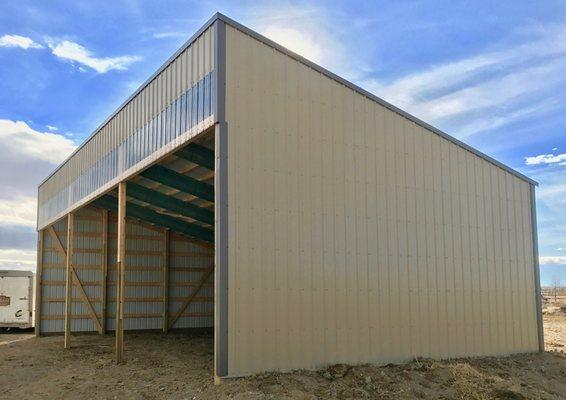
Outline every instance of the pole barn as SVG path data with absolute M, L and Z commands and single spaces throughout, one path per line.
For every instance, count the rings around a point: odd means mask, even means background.
M 273 370 L 310 369 L 336 363 L 400 363 L 416 357 L 447 358 L 543 351 L 534 189 L 534 181 L 219 13 L 215 15 L 39 186 L 36 334 L 65 333 L 65 347 L 73 348 L 72 331 L 116 332 L 116 362 L 128 357 L 124 350 L 124 330 L 169 329 L 214 327 L 215 376 L 232 377 Z

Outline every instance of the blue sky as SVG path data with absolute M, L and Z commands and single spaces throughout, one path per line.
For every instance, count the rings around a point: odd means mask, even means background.
M 531 2 L 378 1 L 366 2 L 223 2 L 189 1 L 147 2 L 131 0 L 107 2 L 81 1 L 38 1 L 2 2 L 0 8 L 0 181 L 4 190 L 0 191 L 0 267 L 33 268 L 35 260 L 35 200 L 37 184 L 173 53 L 216 11 L 222 12 L 376 94 L 540 182 L 537 192 L 540 249 L 543 285 L 559 274 L 566 285 L 566 6 L 563 0 Z

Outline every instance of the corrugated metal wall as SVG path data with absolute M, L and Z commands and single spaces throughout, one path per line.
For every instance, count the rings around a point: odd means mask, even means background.
M 97 189 L 106 188 L 116 178 L 134 169 L 143 160 L 154 154 L 161 149 L 175 147 L 175 139 L 188 140 L 187 131 L 191 130 L 202 131 L 213 124 L 214 85 L 214 74 L 212 70 L 214 62 L 214 28 L 211 27 L 205 31 L 103 126 L 44 182 L 39 186 L 39 203 L 38 226 L 42 228 L 64 214 L 65 211 L 94 194 Z
M 418 356 L 438 358 L 505 354 L 538 350 L 530 192 L 530 184 L 474 154 L 305 65 L 227 25 L 227 76 L 229 268 L 228 340 L 229 376 L 277 369 L 312 368 L 334 363 L 399 362 Z
M 165 250 L 165 233 L 161 228 L 128 220 L 126 226 L 126 253 L 125 330 L 146 329 L 161 329 L 163 325 L 163 273 Z M 85 207 L 75 213 L 73 264 L 99 320 L 102 314 L 103 263 L 102 214 L 97 208 Z M 204 248 L 189 241 L 186 237 L 172 233 L 170 237 L 169 298 L 169 315 L 176 313 L 184 299 L 199 280 L 204 270 L 210 266 L 213 259 L 213 248 Z M 58 252 L 51 236 L 47 232 L 44 236 L 43 259 L 41 322 L 41 333 L 64 332 L 65 297 L 65 260 Z M 174 324 L 172 328 L 213 327 L 213 274 L 204 287 L 200 289 L 195 300 Z M 110 213 L 108 229 L 107 324 L 107 330 L 115 330 L 116 268 L 116 216 Z M 79 296 L 77 287 L 73 285 L 72 331 L 97 331 L 96 326 L 90 318 L 86 306 Z M 52 225 L 66 252 L 66 218 Z

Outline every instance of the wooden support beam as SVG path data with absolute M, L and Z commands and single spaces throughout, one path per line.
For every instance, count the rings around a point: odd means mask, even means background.
M 43 256 L 44 230 L 40 230 L 38 233 L 37 262 L 37 265 L 35 281 L 35 295 L 34 326 L 34 332 L 36 337 L 40 336 L 41 317 L 42 291 Z
M 102 302 L 101 306 L 102 310 L 101 319 L 101 334 L 106 334 L 107 299 L 107 287 L 108 265 L 108 210 L 101 210 L 102 226 L 102 269 L 101 274 L 102 286 L 101 290 L 102 292 Z
M 79 278 L 73 265 L 72 262 L 72 257 L 68 257 L 68 253 L 63 246 L 57 234 L 51 225 L 47 229 L 54 243 L 55 248 L 64 260 L 70 260 L 71 262 L 68 266 L 66 263 L 67 268 L 70 269 L 70 282 L 76 286 L 79 292 L 80 298 L 87 307 L 88 312 L 98 331 L 101 333 L 102 327 L 97 315 L 84 289 L 84 285 L 91 285 L 91 282 L 86 282 L 83 284 Z M 53 284 L 52 281 L 44 281 L 44 285 Z M 69 239 L 69 233 L 67 233 L 67 242 Z M 68 279 L 64 281 L 67 286 Z M 71 251 L 72 249 L 72 242 L 71 244 Z M 99 285 L 99 282 L 95 283 Z
M 169 325 L 169 275 L 170 253 L 170 230 L 165 228 L 164 233 L 164 238 L 163 269 L 163 332 L 167 333 Z
M 116 319 L 116 363 L 120 365 L 123 361 L 123 331 L 124 309 L 125 274 L 125 259 L 126 253 L 125 249 L 126 229 L 126 182 L 120 182 L 118 188 L 118 226 L 117 249 L 117 272 Z
M 70 343 L 72 304 L 72 274 L 71 270 L 72 266 L 72 262 L 73 230 L 74 221 L 72 213 L 69 213 L 67 220 L 67 246 L 65 260 L 66 258 L 66 285 L 65 318 L 64 341 L 64 349 L 70 349 Z
M 204 285 L 214 270 L 214 264 L 208 270 L 204 272 L 197 284 L 193 288 L 193 289 L 189 295 L 184 300 L 181 306 L 173 316 L 170 320 L 169 325 L 169 330 L 174 325 L 177 320 L 183 313 L 195 298 L 199 291 Z

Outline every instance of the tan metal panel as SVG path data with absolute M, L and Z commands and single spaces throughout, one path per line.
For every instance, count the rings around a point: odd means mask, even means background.
M 229 375 L 233 376 L 268 370 L 314 368 L 338 362 L 357 363 L 373 362 L 382 364 L 407 360 L 418 356 L 439 358 L 513 353 L 538 350 L 532 242 L 530 184 L 478 156 L 301 63 L 227 25 L 227 120 L 228 124 L 229 283 L 228 337 Z

